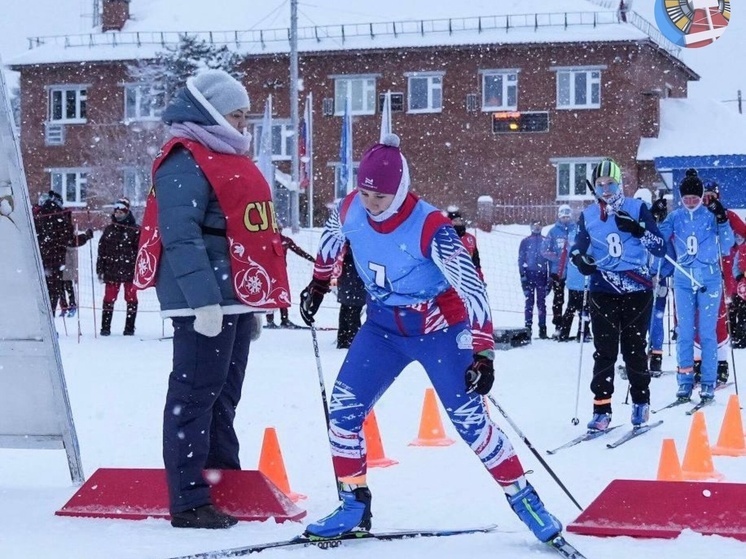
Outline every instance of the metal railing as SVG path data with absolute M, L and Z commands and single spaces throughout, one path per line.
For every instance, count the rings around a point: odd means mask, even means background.
M 509 31 L 514 29 L 567 28 L 581 26 L 593 27 L 620 23 L 615 11 L 596 12 L 572 12 L 519 14 L 440 19 L 428 19 L 392 22 L 347 24 L 298 27 L 298 38 L 300 42 L 321 42 L 325 40 L 334 40 L 343 44 L 346 40 L 364 37 L 369 38 L 418 34 L 422 36 L 433 33 L 446 33 L 450 35 L 465 32 Z M 44 45 L 55 45 L 67 48 L 104 46 L 115 47 L 121 45 L 177 45 L 184 35 L 193 36 L 212 44 L 259 45 L 264 48 L 273 43 L 290 41 L 290 32 L 288 28 L 263 30 L 201 31 L 180 32 L 174 31 L 90 33 L 86 34 L 32 37 L 28 39 L 30 49 Z M 670 52 L 670 46 L 677 47 L 671 43 L 669 47 L 662 46 L 667 40 L 645 20 L 630 12 L 628 18 L 630 22 L 663 48 Z

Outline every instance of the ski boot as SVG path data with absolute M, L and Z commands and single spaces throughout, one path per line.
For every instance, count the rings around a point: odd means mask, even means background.
M 307 526 L 305 533 L 306 537 L 325 538 L 334 538 L 350 532 L 366 532 L 370 530 L 372 523 L 371 503 L 372 497 L 371 493 L 367 486 L 349 486 L 350 490 L 340 490 L 340 496 L 342 503 L 336 510 L 329 515 Z
M 297 325 L 293 323 L 288 319 L 283 319 L 280 323 L 280 328 L 289 329 L 298 329 L 301 328 Z
M 701 401 L 705 402 L 714 400 L 715 385 L 710 383 L 702 383 L 700 386 L 700 391 L 699 393 Z
M 562 523 L 547 511 L 532 485 L 526 481 L 526 486 L 513 495 L 506 495 L 508 502 L 515 513 L 541 542 L 547 542 L 559 535 L 562 529 Z
M 266 319 L 267 321 L 266 325 L 264 327 L 268 329 L 276 329 L 280 327 L 275 323 L 273 315 L 267 315 Z
M 587 427 L 589 432 L 605 431 L 609 426 L 611 422 L 611 413 L 594 413 L 592 420 L 588 422 Z
M 217 509 L 212 504 L 208 504 L 185 511 L 171 514 L 171 526 L 179 528 L 225 529 L 237 524 L 238 519 Z
M 719 385 L 724 384 L 728 382 L 729 374 L 729 370 L 728 361 L 718 361 L 717 372 L 717 384 Z
M 633 404 L 632 409 L 631 420 L 634 430 L 644 425 L 649 420 L 650 410 L 650 406 L 647 402 L 642 404 Z
M 542 339 L 548 339 L 547 328 L 546 326 L 539 326 L 539 338 Z
M 685 402 L 690 400 L 693 389 L 694 383 L 694 374 L 687 374 L 677 373 L 678 391 L 677 389 L 676 396 L 679 401 Z
M 651 353 L 649 361 L 649 369 L 651 376 L 656 377 L 660 377 L 662 370 L 662 353 Z

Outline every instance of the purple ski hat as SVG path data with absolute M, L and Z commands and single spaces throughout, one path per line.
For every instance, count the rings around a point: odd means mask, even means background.
M 358 188 L 374 191 L 383 194 L 393 195 L 397 193 L 401 186 L 409 187 L 409 174 L 406 162 L 399 149 L 400 139 L 394 134 L 387 134 L 384 138 L 382 143 L 374 144 L 364 155 L 359 166 L 357 180 Z

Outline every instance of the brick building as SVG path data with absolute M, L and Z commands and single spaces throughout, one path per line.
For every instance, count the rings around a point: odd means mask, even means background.
M 687 97 L 687 82 L 699 77 L 678 58 L 678 50 L 634 12 L 622 15 L 607 2 L 579 2 L 588 6 L 586 11 L 495 15 L 477 17 L 299 27 L 299 73 L 302 79 L 301 108 L 306 94 L 313 93 L 313 193 L 316 225 L 324 217 L 326 205 L 345 192 L 338 178 L 341 124 L 346 98 L 350 98 L 353 117 L 353 157 L 355 166 L 366 148 L 379 138 L 381 94 L 392 91 L 393 130 L 402 137 L 402 148 L 409 161 L 413 188 L 439 207 L 458 203 L 473 218 L 478 197 L 489 196 L 494 201 L 496 222 L 525 222 L 535 218 L 552 219 L 557 202 L 581 205 L 592 198 L 584 185 L 595 161 L 610 154 L 622 164 L 627 191 L 660 182 L 652 163 L 635 160 L 641 138 L 657 137 L 661 97 Z M 122 193 L 141 205 L 147 192 L 150 164 L 166 133 L 158 118 L 164 99 L 150 97 L 147 84 L 133 83 L 126 66 L 136 59 L 147 59 L 164 46 L 178 41 L 179 33 L 132 30 L 129 0 L 104 0 L 102 26 L 85 35 L 33 39 L 30 51 L 10 63 L 21 75 L 21 138 L 24 161 L 32 195 L 53 188 L 61 192 L 68 206 L 96 211 Z M 184 31 L 247 54 L 245 81 L 259 125 L 266 95 L 273 94 L 274 161 L 281 172 L 290 173 L 289 44 L 287 29 L 201 32 Z M 307 223 L 307 192 L 301 194 L 301 223 Z

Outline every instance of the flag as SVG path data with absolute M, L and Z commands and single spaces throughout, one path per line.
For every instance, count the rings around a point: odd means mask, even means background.
M 346 101 L 345 110 L 342 122 L 342 127 L 339 156 L 340 160 L 339 183 L 338 188 L 340 192 L 337 193 L 338 197 L 343 197 L 353 190 L 352 181 L 353 168 L 352 151 L 352 127 L 350 101 L 349 96 Z
M 384 96 L 384 103 L 381 112 L 381 125 L 379 143 L 383 143 L 384 137 L 388 134 L 392 133 L 391 106 L 391 92 L 387 91 Z
M 257 161 L 257 165 L 262 174 L 265 178 L 273 192 L 275 180 L 274 173 L 275 170 L 272 161 L 272 96 L 269 95 L 265 104 L 265 109 L 262 121 L 260 136 L 258 140 Z

